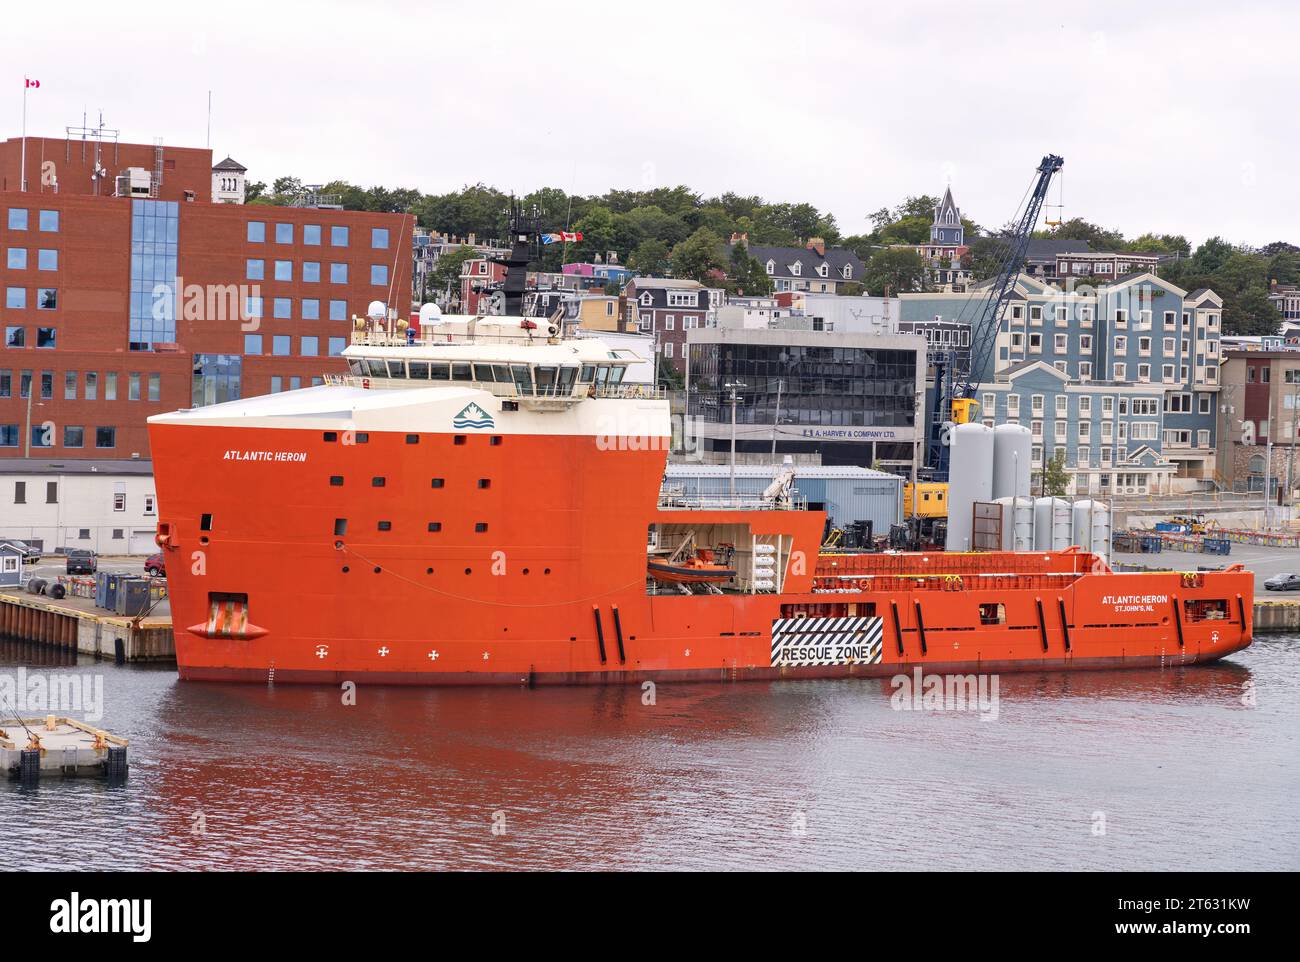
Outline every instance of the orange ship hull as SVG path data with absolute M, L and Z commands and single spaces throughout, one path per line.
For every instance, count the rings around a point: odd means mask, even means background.
M 913 670 L 956 672 L 1167 666 L 1212 661 L 1250 644 L 1254 577 L 1247 572 L 1115 574 L 1091 554 L 1072 551 L 1035 554 L 819 555 L 822 512 L 660 510 L 658 496 L 665 455 L 656 438 L 618 438 L 616 445 L 588 435 L 371 431 L 356 437 L 308 428 L 150 423 L 179 673 L 183 679 L 331 683 L 458 684 L 633 683 L 648 679 L 713 680 L 892 675 Z M 755 539 L 778 545 L 781 591 L 690 595 L 652 593 L 647 586 L 646 535 L 650 526 L 742 526 Z

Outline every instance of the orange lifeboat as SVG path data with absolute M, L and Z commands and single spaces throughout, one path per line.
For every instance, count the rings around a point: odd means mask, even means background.
M 648 574 L 657 581 L 662 582 L 687 584 L 710 583 L 722 583 L 735 579 L 737 571 L 727 563 L 717 561 L 715 549 L 698 548 L 693 556 L 680 560 L 652 558 L 648 560 Z M 720 552 L 729 558 L 731 553 L 730 546 L 724 546 Z

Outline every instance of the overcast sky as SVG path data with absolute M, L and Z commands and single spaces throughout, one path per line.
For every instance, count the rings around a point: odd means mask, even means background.
M 866 229 L 868 212 L 950 184 L 965 215 L 988 227 L 1011 218 L 1044 152 L 1064 156 L 1063 211 L 1133 235 L 1146 231 L 1186 234 L 1194 244 L 1215 233 L 1252 246 L 1283 238 L 1300 244 L 1300 122 L 1300 2 L 1057 3 L 747 2 L 566 3 L 562 2 L 228 2 L 206 6 L 134 0 L 126 7 L 79 3 L 6 5 L 0 53 L 9 92 L 0 99 L 18 135 L 23 73 L 42 81 L 29 98 L 29 133 L 55 136 L 100 108 L 125 141 L 204 146 L 209 88 L 213 91 L 212 148 L 242 161 L 256 180 L 293 173 L 309 183 L 333 179 L 442 192 L 477 181 L 520 192 L 546 185 L 590 195 L 615 187 L 686 184 L 708 196 L 730 190 L 776 201 L 807 201 L 834 214 L 845 234 Z

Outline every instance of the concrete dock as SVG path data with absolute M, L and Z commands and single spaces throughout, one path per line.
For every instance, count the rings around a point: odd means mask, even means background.
M 152 615 L 142 618 L 119 616 L 94 607 L 93 600 L 71 596 L 56 600 L 47 596 L 33 595 L 13 589 L 0 590 L 0 635 L 42 644 L 58 649 L 112 659 L 119 663 L 158 662 L 175 662 L 175 649 L 170 616 Z
M 0 720 L 0 769 L 26 782 L 32 782 L 47 774 L 106 776 L 110 778 L 125 778 L 127 769 L 127 740 L 71 718 L 49 715 L 42 718 L 9 718 Z

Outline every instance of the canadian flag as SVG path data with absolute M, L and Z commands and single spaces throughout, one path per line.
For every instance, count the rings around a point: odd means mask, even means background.
M 25 88 L 39 88 L 40 84 L 39 80 L 25 78 Z

